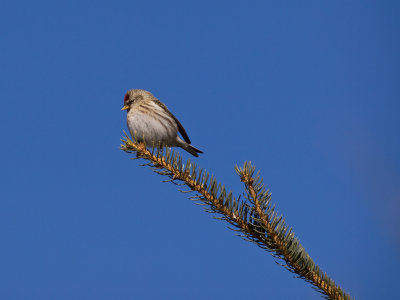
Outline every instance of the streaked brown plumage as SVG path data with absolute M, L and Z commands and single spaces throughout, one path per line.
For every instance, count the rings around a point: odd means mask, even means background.
M 144 141 L 150 145 L 158 145 L 159 142 L 162 146 L 174 147 L 180 147 L 187 151 L 198 158 L 198 153 L 204 153 L 191 145 L 191 142 L 184 128 L 177 118 L 172 114 L 164 104 L 147 91 L 138 89 L 134 89 L 127 92 L 124 99 L 124 106 L 121 110 L 127 110 L 127 124 L 130 131 L 131 135 L 136 137 L 140 141 Z M 178 135 L 178 131 L 182 135 L 183 141 Z

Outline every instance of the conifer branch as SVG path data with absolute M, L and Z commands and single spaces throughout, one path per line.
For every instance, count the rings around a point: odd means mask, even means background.
M 286 262 L 286 268 L 290 271 L 299 275 L 300 277 L 314 285 L 316 289 L 325 295 L 330 299 L 351 299 L 339 286 L 337 286 L 334 282 L 327 274 L 322 272 L 318 266 L 314 262 L 294 235 L 291 228 L 286 225 L 282 216 L 277 217 L 277 213 L 270 203 L 270 193 L 266 191 L 259 173 L 254 176 L 255 168 L 251 164 L 246 162 L 243 169 L 237 167 L 235 168 L 241 179 L 245 184 L 246 190 L 250 197 L 263 228 L 266 228 L 266 234 L 269 238 L 269 248 L 274 251 L 277 256 Z
M 312 284 L 315 289 L 329 299 L 346 300 L 351 299 L 332 279 L 317 266 L 294 235 L 292 228 L 286 225 L 283 216 L 279 216 L 271 202 L 271 195 L 264 185 L 259 173 L 255 174 L 255 167 L 249 162 L 244 162 L 244 168 L 234 167 L 246 189 L 245 200 L 233 196 L 232 192 L 227 192 L 224 186 L 218 183 L 215 178 L 206 171 L 197 166 L 189 160 L 184 164 L 178 152 L 173 151 L 168 148 L 154 147 L 149 150 L 144 143 L 137 143 L 135 139 L 131 139 L 126 135 L 122 140 L 121 149 L 129 153 L 136 153 L 135 159 L 141 158 L 149 161 L 143 166 L 148 166 L 157 173 L 170 178 L 164 182 L 171 182 L 178 185 L 186 185 L 190 190 L 181 192 L 193 192 L 197 194 L 190 197 L 191 200 L 198 201 L 204 206 L 207 212 L 218 214 L 217 219 L 223 220 L 236 227 L 235 231 L 239 232 L 239 236 L 256 244 L 263 249 L 271 253 L 274 258 L 279 259 L 285 263 L 277 263 L 306 281 Z

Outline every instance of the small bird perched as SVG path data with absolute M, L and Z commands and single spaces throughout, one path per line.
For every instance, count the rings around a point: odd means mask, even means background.
M 137 138 L 139 142 L 143 142 L 156 146 L 160 143 L 162 146 L 173 147 L 180 147 L 196 157 L 198 157 L 198 153 L 204 153 L 191 145 L 191 142 L 183 126 L 178 120 L 168 109 L 164 104 L 147 91 L 139 89 L 134 89 L 129 91 L 125 94 L 124 101 L 124 107 L 120 110 L 127 110 L 127 124 L 132 136 Z M 183 141 L 178 135 L 178 130 L 184 139 Z

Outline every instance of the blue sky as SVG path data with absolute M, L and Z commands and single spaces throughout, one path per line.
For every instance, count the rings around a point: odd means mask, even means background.
M 2 135 L 0 185 L 0 296 L 4 299 L 321 299 L 309 285 L 275 264 L 272 257 L 255 246 L 236 237 L 223 222 L 217 221 L 177 191 L 174 185 L 161 183 L 161 177 L 142 167 L 118 148 L 127 115 L 120 110 L 125 92 L 133 88 L 147 89 L 166 104 L 184 125 L 194 145 L 205 152 L 196 162 L 211 172 L 238 195 L 243 189 L 233 166 L 250 159 L 261 172 L 279 211 L 321 268 L 354 297 L 361 299 L 394 298 L 400 264 L 399 205 L 400 193 L 400 96 L 400 5 L 398 1 L 236 1 L 3 1 L 0 10 L 0 90 L 2 110 L 1 125 Z

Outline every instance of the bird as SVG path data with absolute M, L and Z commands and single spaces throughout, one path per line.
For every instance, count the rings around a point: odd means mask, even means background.
M 145 142 L 146 144 L 156 146 L 179 147 L 185 150 L 197 158 L 198 154 L 203 152 L 191 145 L 191 142 L 185 129 L 176 117 L 170 112 L 165 104 L 160 101 L 149 92 L 141 89 L 131 89 L 125 94 L 124 101 L 124 105 L 121 110 L 127 110 L 127 123 L 131 136 L 136 138 L 138 142 Z M 183 140 L 179 137 L 178 132 L 182 135 Z

